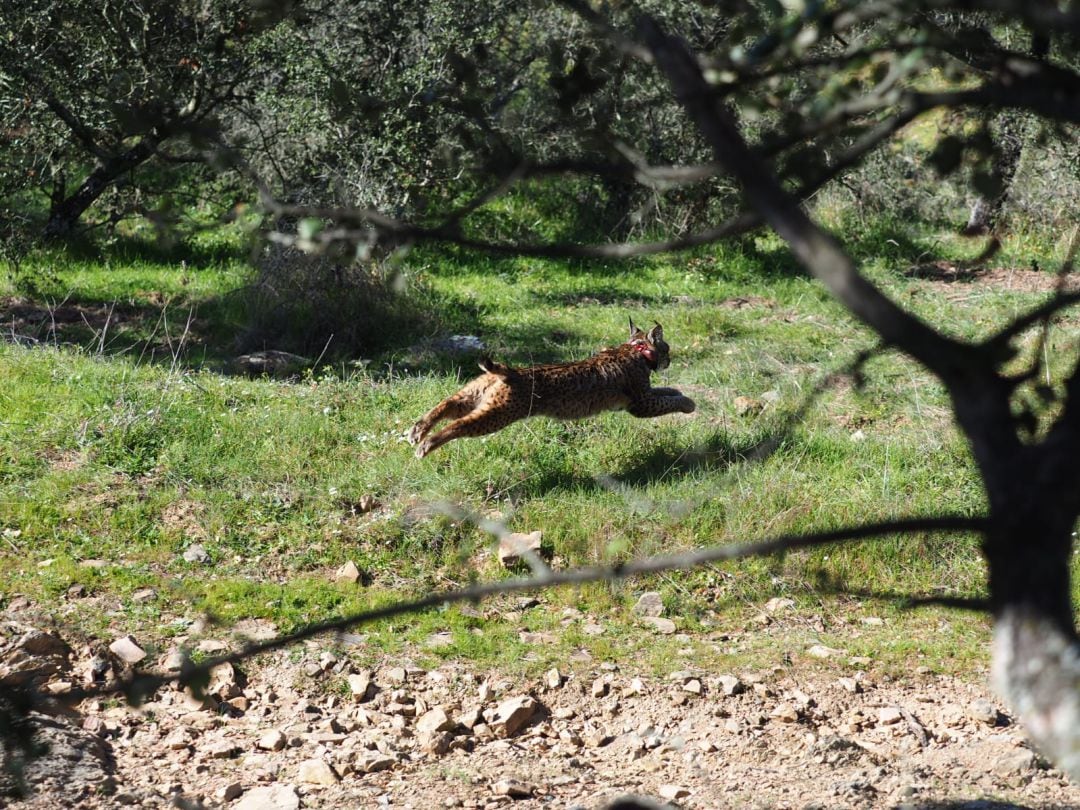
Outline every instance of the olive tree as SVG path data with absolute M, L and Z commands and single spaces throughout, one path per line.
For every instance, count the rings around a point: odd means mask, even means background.
M 618 49 L 662 79 L 662 104 L 677 103 L 696 134 L 676 126 L 664 148 L 623 145 L 636 158 L 619 164 L 589 157 L 558 167 L 574 175 L 619 176 L 645 184 L 660 176 L 690 183 L 733 182 L 747 207 L 706 228 L 657 241 L 613 244 L 511 243 L 462 226 L 469 215 L 522 180 L 549 172 L 550 166 L 528 154 L 519 155 L 511 171 L 488 173 L 489 190 L 434 225 L 357 208 L 307 210 L 333 224 L 311 243 L 380 239 L 395 244 L 434 240 L 511 253 L 621 257 L 695 246 L 767 224 L 785 240 L 793 254 L 853 315 L 880 338 L 882 348 L 900 352 L 923 364 L 945 387 L 985 488 L 987 513 L 966 525 L 980 534 L 988 575 L 987 600 L 950 600 L 958 607 L 989 611 L 994 620 L 994 672 L 999 689 L 1013 704 L 1036 744 L 1065 771 L 1080 777 L 1080 655 L 1070 581 L 1073 535 L 1080 512 L 1080 362 L 1062 379 L 1047 385 L 1043 351 L 1019 359 L 1019 338 L 1034 331 L 1041 346 L 1053 316 L 1080 300 L 1063 288 L 983 340 L 966 342 L 921 319 L 888 298 L 860 269 L 837 237 L 816 224 L 799 201 L 858 166 L 909 123 L 936 110 L 956 110 L 975 119 L 1022 113 L 1073 145 L 1080 116 L 1080 74 L 1074 69 L 1080 14 L 1049 3 L 892 0 L 888 2 L 774 5 L 772 14 L 747 14 L 748 26 L 719 27 L 713 40 L 695 43 L 680 20 L 647 14 L 603 16 L 587 4 L 567 3 Z M 1003 179 L 995 138 L 945 135 L 930 158 L 944 177 L 965 166 L 977 189 Z M 1018 31 L 1033 47 L 1011 48 L 993 33 Z M 270 209 L 303 215 L 302 208 L 265 200 Z M 651 153 L 679 159 L 657 166 L 646 158 Z M 953 26 L 940 25 L 943 13 L 954 14 Z M 873 526 L 859 536 L 898 528 Z M 814 543 L 813 536 L 778 547 Z M 626 567 L 594 575 L 626 575 Z M 538 573 L 539 584 L 560 580 Z M 1062 271 L 1070 270 L 1075 243 Z
M 201 146 L 220 138 L 220 117 L 228 106 L 240 102 L 238 90 L 254 68 L 247 43 L 265 22 L 242 0 L 208 3 L 162 0 L 135 3 L 88 0 L 31 0 L 0 5 L 0 115 L 0 189 L 23 213 L 44 210 L 44 236 L 66 237 L 79 226 L 89 208 L 111 196 L 112 211 L 98 216 L 98 223 L 136 212 L 166 216 L 169 198 L 191 188 L 183 180 L 203 166 Z

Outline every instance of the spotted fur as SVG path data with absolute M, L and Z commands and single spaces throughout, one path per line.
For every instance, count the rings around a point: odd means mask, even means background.
M 481 360 L 480 367 L 485 373 L 465 385 L 460 391 L 441 402 L 414 425 L 408 435 L 409 442 L 417 447 L 415 454 L 419 459 L 453 439 L 489 434 L 523 418 L 542 415 L 563 419 L 578 419 L 609 410 L 625 410 L 637 417 L 648 418 L 676 412 L 692 413 L 696 403 L 674 388 L 651 388 L 650 372 L 670 366 L 669 349 L 659 322 L 646 333 L 634 326 L 631 319 L 629 340 L 620 346 L 606 349 L 585 361 L 515 368 L 487 359 Z M 450 424 L 434 435 L 428 433 L 443 419 L 452 419 Z

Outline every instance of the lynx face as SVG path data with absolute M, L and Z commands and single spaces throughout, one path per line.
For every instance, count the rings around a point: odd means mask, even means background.
M 670 367 L 669 346 L 663 339 L 663 328 L 658 322 L 654 322 L 655 326 L 646 333 L 634 325 L 631 318 L 630 323 L 630 337 L 629 344 L 646 356 L 654 370 L 661 370 Z
M 673 388 L 651 388 L 649 380 L 650 372 L 670 366 L 669 348 L 659 322 L 647 332 L 635 327 L 631 319 L 629 340 L 618 347 L 606 349 L 584 361 L 519 368 L 513 368 L 488 359 L 480 363 L 485 372 L 431 410 L 413 426 L 408 435 L 409 442 L 417 446 L 416 455 L 421 458 L 450 440 L 492 433 L 520 419 L 535 415 L 566 419 L 582 418 L 608 410 L 625 410 L 637 417 L 648 418 L 676 412 L 693 413 L 695 403 Z M 428 436 L 433 427 L 443 419 L 454 420 L 440 432 Z

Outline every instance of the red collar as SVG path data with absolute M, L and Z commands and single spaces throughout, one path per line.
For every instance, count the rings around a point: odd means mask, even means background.
M 643 355 L 652 370 L 657 369 L 657 356 L 654 348 L 644 341 L 639 340 L 633 342 L 631 345 L 634 349 Z

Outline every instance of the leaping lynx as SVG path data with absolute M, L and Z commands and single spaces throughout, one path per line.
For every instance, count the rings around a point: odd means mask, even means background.
M 674 388 L 650 388 L 650 372 L 669 367 L 669 346 L 663 339 L 663 331 L 659 322 L 647 333 L 634 326 L 631 318 L 629 340 L 620 346 L 606 349 L 587 360 L 514 369 L 486 358 L 479 365 L 486 372 L 440 403 L 416 423 L 408 433 L 408 441 L 417 447 L 415 454 L 419 459 L 453 439 L 490 434 L 518 420 L 535 415 L 544 415 L 562 419 L 577 419 L 609 410 L 625 410 L 637 417 L 648 418 L 676 412 L 693 413 L 696 403 Z M 432 436 L 427 435 L 443 418 L 453 420 L 448 426 Z

